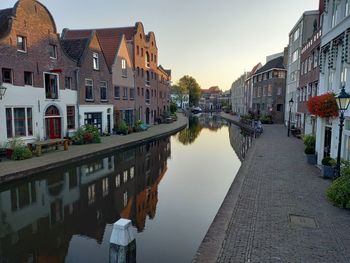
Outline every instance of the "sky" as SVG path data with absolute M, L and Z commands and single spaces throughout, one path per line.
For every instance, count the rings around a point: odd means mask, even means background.
M 165 68 L 172 69 L 172 80 L 174 84 L 184 75 L 189 75 L 195 78 L 202 88 L 208 88 L 212 86 L 218 86 L 223 90 L 230 89 L 232 82 L 246 71 L 250 71 L 258 62 L 265 63 L 266 56 L 281 52 L 288 43 L 288 34 L 301 16 L 304 11 L 318 9 L 319 0 L 295 0 L 291 1 L 283 0 L 203 0 L 108 0 L 40 0 L 50 11 L 54 18 L 59 32 L 66 27 L 73 29 L 82 28 L 95 28 L 132 26 L 138 21 L 142 21 L 146 32 L 153 31 L 156 35 L 159 63 Z M 15 4 L 16 0 L 0 0 L 0 9 L 11 7 Z

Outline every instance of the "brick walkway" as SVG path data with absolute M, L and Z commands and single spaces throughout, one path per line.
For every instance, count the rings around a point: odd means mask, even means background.
M 68 151 L 59 150 L 46 153 L 39 157 L 34 157 L 30 159 L 21 161 L 6 161 L 0 162 L 0 183 L 18 179 L 31 174 L 41 172 L 50 169 L 59 167 L 61 165 L 93 157 L 98 154 L 102 154 L 119 149 L 133 146 L 137 144 L 143 143 L 149 140 L 154 140 L 165 135 L 170 134 L 182 128 L 187 125 L 188 121 L 182 114 L 178 114 L 178 120 L 170 124 L 162 124 L 153 126 L 146 131 L 138 133 L 133 133 L 126 136 L 118 136 L 118 135 L 106 137 L 102 137 L 102 143 L 98 144 L 81 145 L 77 146 L 73 145 L 69 147 Z
M 264 134 L 256 140 L 240 170 L 238 175 L 204 240 L 195 258 L 196 262 L 308 262 L 326 263 L 341 262 L 350 262 L 350 211 L 337 208 L 328 203 L 324 193 L 330 181 L 320 178 L 320 169 L 307 164 L 302 141 L 292 137 L 288 138 L 286 128 L 280 125 L 264 125 Z M 297 216 L 291 219 L 292 215 L 306 217 L 299 220 Z M 213 246 L 214 241 L 219 244 Z

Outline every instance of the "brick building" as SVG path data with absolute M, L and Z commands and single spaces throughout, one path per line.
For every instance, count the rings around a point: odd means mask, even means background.
M 307 102 L 310 97 L 316 96 L 318 91 L 319 77 L 319 60 L 320 48 L 321 36 L 322 32 L 320 28 L 315 27 L 314 35 L 310 38 L 308 42 L 304 44 L 303 48 L 301 49 L 299 86 L 297 90 L 297 96 L 296 98 L 297 102 L 296 127 L 300 128 L 304 134 L 316 134 L 316 117 L 311 115 L 308 111 L 307 106 Z
M 284 119 L 284 113 L 285 103 L 284 105 L 286 86 L 286 78 L 285 59 L 282 52 L 279 56 L 269 61 L 262 67 L 252 76 L 253 80 L 253 100 L 252 98 L 253 112 L 258 116 L 271 116 L 274 123 L 283 123 Z
M 65 29 L 62 34 L 61 44 L 66 53 L 76 62 L 79 68 L 78 77 L 78 84 L 79 124 L 81 125 L 90 124 L 95 126 L 99 129 L 100 133 L 104 132 L 111 133 L 113 125 L 113 121 L 112 117 L 113 109 L 112 79 L 112 75 L 107 65 L 99 40 L 95 31 L 92 31 L 85 35 L 74 34 Z
M 44 5 L 34 0 L 20 0 L 11 8 L 0 10 L 0 85 L 8 89 L 0 101 L 0 143 L 3 143 L 14 137 L 21 137 L 27 142 L 38 139 L 51 138 L 60 138 L 77 128 L 77 98 L 76 83 L 77 65 L 62 51 L 54 19 Z

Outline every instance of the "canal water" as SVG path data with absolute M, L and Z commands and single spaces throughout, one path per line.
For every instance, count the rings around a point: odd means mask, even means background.
M 171 137 L 165 138 L 130 149 L 33 176 L 28 179 L 0 187 L 0 262 L 170 262 L 190 262 L 197 250 L 235 177 L 252 139 L 235 126 L 229 125 L 219 117 L 212 115 L 202 115 L 191 119 L 188 128 Z M 136 241 L 126 249 L 117 251 L 117 257 L 112 252 L 110 241 L 113 223 L 121 218 L 130 218 L 136 233 Z M 121 261 L 124 252 L 127 261 Z

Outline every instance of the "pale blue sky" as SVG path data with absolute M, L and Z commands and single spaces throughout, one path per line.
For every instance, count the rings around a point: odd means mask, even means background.
M 65 27 L 76 28 L 119 27 L 134 25 L 136 21 L 142 21 L 146 31 L 155 31 L 159 53 L 159 62 L 166 68 L 172 69 L 174 83 L 183 75 L 190 75 L 196 78 L 203 89 L 217 84 L 224 90 L 229 89 L 232 82 L 246 70 L 248 71 L 259 62 L 265 63 L 265 56 L 275 53 L 281 52 L 288 42 L 288 34 L 304 11 L 318 9 L 319 0 L 252 0 L 248 1 L 228 0 L 128 0 L 124 1 L 116 0 L 40 0 L 52 13 L 59 31 Z M 11 7 L 17 1 L 13 0 L 0 0 L 0 9 Z

